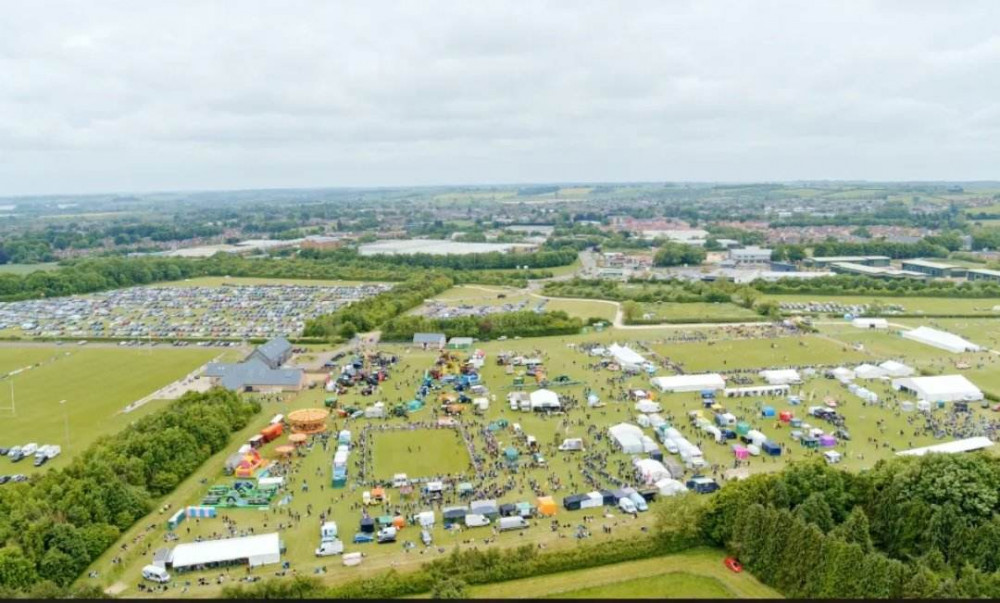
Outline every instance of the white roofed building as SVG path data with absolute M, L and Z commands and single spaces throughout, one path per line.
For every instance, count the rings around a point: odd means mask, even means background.
M 692 374 L 668 376 L 655 377 L 651 379 L 652 385 L 662 392 L 691 392 L 705 390 L 717 390 L 725 388 L 725 380 L 719 373 L 705 373 L 703 374 Z
M 852 321 L 852 326 L 864 329 L 888 329 L 888 321 L 883 318 L 854 318 Z
M 983 392 L 963 375 L 941 375 L 943 376 L 911 377 L 892 379 L 892 385 L 894 389 L 910 392 L 917 396 L 921 400 L 932 402 L 943 401 L 947 402 L 960 401 L 978 401 L 984 398 Z

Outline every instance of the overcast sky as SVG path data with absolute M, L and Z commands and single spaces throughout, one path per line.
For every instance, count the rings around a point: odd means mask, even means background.
M 601 1 L 307 1 L 147 2 L 8 0 L 0 12 L 0 195 L 198 189 L 577 181 L 746 181 L 796 179 L 1000 179 L 1000 2 L 880 1 Z

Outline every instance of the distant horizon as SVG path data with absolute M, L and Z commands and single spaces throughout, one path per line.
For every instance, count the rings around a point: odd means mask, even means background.
M 376 185 L 354 186 L 343 185 L 315 186 L 310 185 L 237 188 L 160 189 L 140 190 L 109 190 L 94 192 L 66 193 L 36 193 L 5 195 L 0 194 L 0 201 L 35 200 L 51 198 L 78 198 L 118 196 L 181 195 L 260 192 L 323 191 L 366 191 L 450 188 L 510 188 L 536 186 L 595 186 L 658 185 L 741 186 L 830 184 L 835 185 L 924 185 L 953 185 L 1000 186 L 1000 180 L 877 180 L 855 179 L 796 179 L 792 180 L 658 180 L 580 181 L 568 180 L 477 183 Z

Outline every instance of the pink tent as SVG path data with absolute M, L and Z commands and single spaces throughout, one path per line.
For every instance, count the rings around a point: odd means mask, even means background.
M 749 453 L 748 449 L 742 446 L 736 445 L 733 447 L 733 451 L 736 458 L 740 460 L 744 460 L 749 457 Z

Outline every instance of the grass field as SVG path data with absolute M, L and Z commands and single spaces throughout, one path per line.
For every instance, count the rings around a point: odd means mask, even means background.
M 653 349 L 660 354 L 680 363 L 685 370 L 691 372 L 711 370 L 731 370 L 764 367 L 776 367 L 812 364 L 828 364 L 865 361 L 869 357 L 844 345 L 819 336 L 786 337 L 767 340 L 757 339 L 748 339 L 713 342 L 677 343 L 654 345 Z
M 29 264 L 0 264 L 0 274 L 11 274 L 20 275 L 29 274 L 36 271 L 45 271 L 54 270 L 59 267 L 57 263 L 53 262 L 51 263 Z
M 179 287 L 216 287 L 224 285 L 282 285 L 329 286 L 355 286 L 363 283 L 360 281 L 293 279 L 261 278 L 245 277 L 198 277 L 186 280 L 157 283 L 156 286 Z
M 391 480 L 394 474 L 404 473 L 412 479 L 447 474 L 456 474 L 471 471 L 471 461 L 457 430 L 448 429 L 442 430 L 421 429 L 412 431 L 398 431 L 378 432 L 373 434 L 373 472 L 376 479 Z
M 482 418 L 467 412 L 461 420 L 475 437 L 476 450 L 499 475 L 482 483 L 507 487 L 499 502 L 534 501 L 534 486 L 558 498 L 595 488 L 583 478 L 581 457 L 555 449 L 564 438 L 583 437 L 587 445 L 607 452 L 606 469 L 616 475 L 629 457 L 592 438 L 587 429 L 591 424 L 601 431 L 620 421 L 636 421 L 633 404 L 624 400 L 625 388 L 649 388 L 648 376 L 638 375 L 618 381 L 619 374 L 595 367 L 592 358 L 574 348 L 584 343 L 626 343 L 643 353 L 642 342 L 692 371 L 803 365 L 812 363 L 853 365 L 893 356 L 915 364 L 922 353 L 908 348 L 883 348 L 869 341 L 863 351 L 853 350 L 849 343 L 828 339 L 841 333 L 733 341 L 734 328 L 660 329 L 594 331 L 579 335 L 478 343 L 488 356 L 480 375 L 494 402 Z M 278 521 L 287 524 L 281 535 L 288 548 L 283 556 L 299 574 L 311 575 L 319 568 L 326 568 L 322 580 L 329 583 L 370 575 L 392 567 L 405 572 L 455 548 L 488 548 L 542 543 L 549 551 L 578 545 L 572 534 L 579 514 L 559 509 L 560 524 L 572 526 L 553 532 L 539 522 L 521 533 L 499 533 L 492 544 L 483 543 L 495 535 L 488 527 L 449 532 L 438 525 L 432 530 L 435 546 L 404 551 L 402 541 L 417 541 L 417 531 L 407 527 L 394 545 L 350 544 L 358 525 L 361 492 L 371 485 L 357 483 L 359 452 L 352 452 L 347 489 L 329 489 L 331 452 L 316 447 L 297 460 L 287 491 L 294 497 L 290 504 L 267 513 L 235 510 L 226 512 L 240 528 L 271 532 Z M 720 399 L 725 408 L 786 447 L 781 457 L 751 457 L 746 468 L 752 473 L 779 470 L 789 462 L 820 455 L 795 443 L 787 427 L 761 417 L 761 406 L 766 404 L 804 416 L 806 406 L 833 399 L 846 417 L 852 440 L 839 442 L 836 449 L 845 456 L 840 466 L 852 470 L 866 469 L 898 450 L 938 442 L 917 429 L 916 414 L 899 413 L 896 405 L 902 398 L 884 382 L 864 383 L 888 402 L 885 407 L 866 406 L 837 382 L 817 376 L 792 390 L 804 399 L 800 407 L 783 398 Z M 510 410 L 504 399 L 515 377 L 493 361 L 501 351 L 543 357 L 548 375 L 566 375 L 580 384 L 556 389 L 562 396 L 582 400 L 588 387 L 605 402 L 604 408 L 571 410 L 566 419 Z M 80 579 L 107 587 L 117 583 L 123 596 L 141 595 L 133 588 L 140 570 L 163 540 L 165 516 L 153 514 L 123 536 L 130 549 L 122 553 L 116 546 L 92 566 L 100 576 Z M 676 572 L 718 578 L 737 596 L 756 596 L 722 579 L 721 553 L 715 551 L 702 570 L 688 558 L 671 565 L 660 558 L 633 574 L 609 569 L 608 579 L 585 582 L 605 569 L 595 567 L 557 588 L 550 583 L 539 587 L 542 595 L 621 584 L 585 594 L 619 594 L 653 585 L 623 582 Z M 281 401 L 267 400 L 259 418 L 232 439 L 230 449 L 214 457 L 163 501 L 175 507 L 197 503 L 210 485 L 227 480 L 221 471 L 226 455 L 261 428 L 272 414 L 321 405 L 326 393 L 318 388 L 284 396 Z M 375 443 L 370 452 L 379 474 L 459 471 L 456 448 L 432 443 L 414 431 L 416 439 Z M 343 406 L 365 406 L 379 399 L 390 405 L 409 400 L 437 354 L 388 344 L 380 347 L 399 356 L 400 362 L 375 396 L 362 397 L 355 389 L 339 397 Z M 493 467 L 494 458 L 485 452 L 481 431 L 488 422 L 504 418 L 537 438 L 547 467 L 532 467 L 522 449 L 523 462 L 515 475 Z M 686 420 L 686 413 L 703 408 L 697 392 L 656 396 L 665 418 L 702 449 L 707 462 L 721 472 L 732 466 L 733 456 L 729 444 L 715 444 Z M 367 557 L 360 568 L 344 568 L 337 558 L 317 559 L 312 553 L 318 541 L 317 516 L 322 509 L 338 523 L 347 551 L 363 551 Z M 640 528 L 653 524 L 653 513 L 642 513 L 635 519 L 611 511 L 612 518 L 597 516 L 586 543 L 640 535 Z M 220 519 L 188 523 L 179 534 L 182 542 L 209 536 L 223 527 Z M 401 510 L 404 515 L 425 508 L 392 493 L 393 507 L 371 506 L 370 513 L 376 516 Z M 680 343 L 666 339 L 684 331 L 717 338 L 716 343 Z M 511 588 L 510 593 L 472 591 L 478 596 L 533 596 L 528 584 L 494 586 Z M 384 421 L 331 419 L 329 429 L 347 428 L 359 435 L 362 425 Z M 694 589 L 686 576 L 673 576 L 673 582 L 660 580 L 654 588 Z M 511 426 L 495 434 L 500 446 L 521 446 Z M 215 596 L 221 587 L 213 583 L 208 586 L 192 586 L 189 596 Z M 412 415 L 413 421 L 431 421 L 435 417 L 433 404 Z M 266 459 L 287 440 L 280 438 L 261 449 Z M 951 361 L 932 349 L 925 366 Z M 269 578 L 277 568 L 261 568 L 252 572 Z M 288 510 L 303 514 L 301 522 L 289 521 Z M 977 407 L 972 410 L 976 417 L 996 416 Z M 445 506 L 461 500 L 448 491 Z M 466 472 L 464 478 L 478 484 L 482 478 Z M 614 528 L 610 536 L 603 534 L 599 524 Z M 468 454 L 462 449 L 461 466 L 468 464 Z M 404 420 L 390 417 L 385 424 L 400 424 Z M 424 446 L 432 446 L 435 452 L 422 456 Z M 122 556 L 121 564 L 110 563 L 114 556 Z M 145 533 L 143 529 L 151 523 L 158 527 Z M 385 457 L 393 464 L 382 467 Z M 400 456 L 406 464 L 394 464 Z M 308 480 L 308 492 L 300 488 Z
M 0 458 L 0 473 L 31 473 L 66 464 L 73 453 L 82 450 L 99 436 L 119 431 L 137 418 L 161 406 L 154 401 L 128 414 L 119 412 L 128 404 L 150 394 L 193 370 L 221 352 L 199 348 L 125 349 L 53 346 L 49 347 L 0 347 L 0 367 L 24 366 L 24 359 L 40 364 L 13 377 L 16 416 L 7 411 L 0 411 L 3 428 L 0 434 L 0 444 L 7 446 L 31 442 L 62 445 L 63 454 L 40 469 L 35 469 L 27 459 L 16 464 Z M 0 406 L 9 409 L 11 400 L 10 377 L 0 382 Z
M 921 313 L 929 315 L 944 314 L 980 314 L 1000 317 L 1000 311 L 993 310 L 994 306 L 1000 306 L 1000 299 L 970 299 L 918 297 L 860 296 L 817 295 L 763 295 L 761 301 L 770 300 L 781 302 L 830 302 L 846 304 L 871 304 L 876 302 L 882 305 L 898 305 L 904 308 L 905 313 Z
M 666 321 L 683 319 L 688 320 L 708 319 L 737 321 L 759 319 L 760 315 L 753 311 L 731 303 L 710 303 L 704 302 L 682 303 L 662 302 L 658 303 L 641 303 L 642 314 L 652 314 L 655 319 L 661 319 Z
M 476 598 L 780 598 L 781 594 L 762 584 L 747 572 L 736 574 L 723 567 L 724 554 L 721 550 L 695 549 L 680 554 L 648 559 L 501 583 L 471 587 L 469 595 Z
M 585 320 L 592 318 L 600 318 L 609 322 L 613 321 L 617 312 L 617 307 L 615 304 L 594 300 L 554 299 L 549 299 L 544 308 L 549 311 L 564 311 L 571 316 L 575 316 Z

